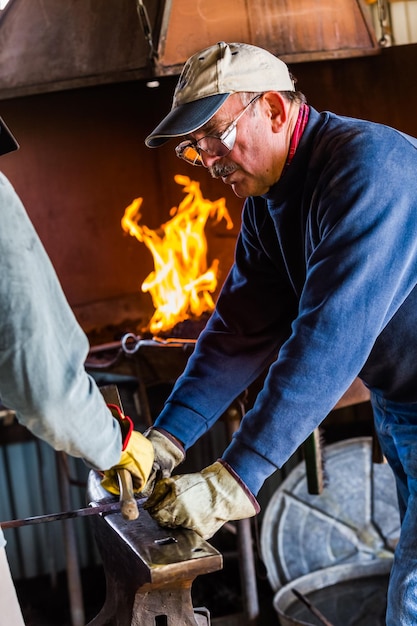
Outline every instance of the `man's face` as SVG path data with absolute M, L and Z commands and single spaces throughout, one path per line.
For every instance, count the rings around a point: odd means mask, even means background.
M 225 184 L 229 184 L 238 197 L 258 196 L 266 193 L 269 189 L 279 178 L 286 157 L 285 146 L 280 151 L 280 142 L 272 127 L 268 103 L 264 96 L 252 104 L 245 114 L 238 120 L 236 139 L 232 150 L 224 157 L 211 156 L 201 151 L 203 164 L 214 178 L 221 178 Z M 233 94 L 225 102 L 219 110 L 204 127 L 193 133 L 192 138 L 198 140 L 207 135 L 219 136 L 230 123 L 237 117 L 244 107 L 239 94 Z

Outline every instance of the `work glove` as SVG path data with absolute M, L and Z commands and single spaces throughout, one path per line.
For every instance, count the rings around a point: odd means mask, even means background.
M 256 515 L 260 509 L 258 502 L 243 482 L 230 466 L 221 459 L 198 473 L 173 476 L 159 481 L 155 486 L 153 493 L 144 506 L 155 520 L 162 526 L 175 527 L 180 526 L 193 530 L 206 540 L 212 537 L 226 521 L 243 519 Z
M 143 435 L 139 432 L 133 430 L 133 423 L 131 419 L 123 414 L 118 406 L 110 404 L 108 406 L 114 416 L 117 420 L 120 426 L 122 434 L 122 450 L 120 459 L 117 465 L 105 471 L 101 484 L 106 490 L 113 494 L 118 495 L 120 491 L 117 470 L 122 469 L 128 470 L 132 477 L 133 491 L 137 493 L 141 491 L 147 481 L 153 465 L 154 455 L 152 443 Z
M 167 478 L 171 476 L 173 469 L 181 463 L 185 457 L 185 450 L 179 441 L 167 432 L 152 428 L 150 428 L 143 434 L 152 444 L 154 452 L 154 462 L 147 482 L 141 493 L 146 497 L 151 495 L 156 482 L 163 478 Z

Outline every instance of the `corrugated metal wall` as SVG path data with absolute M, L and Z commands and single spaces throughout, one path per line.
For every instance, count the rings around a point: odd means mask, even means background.
M 390 4 L 390 15 L 393 33 L 393 40 L 396 45 L 408 44 L 413 43 L 417 43 L 417 1 L 413 0 L 402 2 L 394 2 Z
M 392 45 L 400 45 L 417 43 L 417 0 L 407 0 L 403 1 L 391 0 L 385 4 L 384 10 L 386 19 L 386 28 L 390 31 L 391 41 Z M 374 27 L 378 38 L 382 35 L 380 22 L 381 16 L 380 8 L 376 0 L 367 0 L 373 3 L 369 6 Z
M 57 472 L 57 455 L 50 446 L 38 439 L 22 443 L 16 443 L 0 446 L 0 519 L 5 520 L 57 512 L 61 510 L 59 483 Z M 58 571 L 65 570 L 66 566 L 63 522 L 58 521 L 4 530 L 7 543 L 6 550 L 14 580 L 42 575 L 50 575 L 53 579 Z M 100 559 L 90 530 L 89 519 L 79 519 L 67 520 L 75 529 L 79 563 L 81 567 L 99 563 Z M 82 460 L 65 457 L 68 461 L 70 478 L 80 482 L 81 486 L 70 486 L 71 508 L 78 508 L 86 505 L 84 484 L 88 474 L 88 469 Z

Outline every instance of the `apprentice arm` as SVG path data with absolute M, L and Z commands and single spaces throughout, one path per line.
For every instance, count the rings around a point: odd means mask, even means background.
M 72 313 L 51 263 L 35 230 L 19 198 L 5 176 L 0 173 L 0 252 L 1 260 L 0 293 L 0 396 L 3 404 L 16 412 L 17 419 L 36 435 L 55 448 L 77 457 L 83 457 L 90 466 L 99 469 L 109 468 L 119 462 L 122 448 L 122 437 L 119 424 L 112 416 L 97 386 L 84 369 L 84 362 L 89 348 L 87 339 Z

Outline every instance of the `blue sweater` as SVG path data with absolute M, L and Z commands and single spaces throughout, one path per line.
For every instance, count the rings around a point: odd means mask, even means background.
M 304 440 L 319 425 L 358 375 L 370 389 L 390 399 L 406 403 L 417 402 L 417 140 L 386 126 L 311 109 L 308 123 L 292 162 L 278 182 L 262 197 L 249 197 L 245 203 L 234 263 L 220 294 L 216 309 L 199 339 L 194 352 L 156 423 L 190 446 L 221 416 L 233 399 L 268 368 L 263 388 L 222 457 L 234 468 L 255 496 L 266 478 L 285 463 Z

